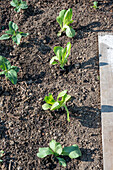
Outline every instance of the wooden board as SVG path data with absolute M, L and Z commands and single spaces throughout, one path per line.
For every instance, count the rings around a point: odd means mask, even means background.
M 101 107 L 102 125 L 102 136 L 103 154 L 103 169 L 106 170 L 113 170 L 113 34 L 111 33 L 99 33 L 98 36 L 99 54 L 99 59 L 100 77 L 100 85 L 101 103 Z

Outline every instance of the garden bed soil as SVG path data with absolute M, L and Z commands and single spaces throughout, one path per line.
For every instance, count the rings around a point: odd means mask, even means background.
M 96 10 L 91 8 L 92 1 L 81 2 L 76 4 L 73 0 L 54 1 L 46 0 L 38 0 L 28 1 L 28 9 L 17 13 L 14 12 L 14 8 L 10 6 L 10 1 L 5 1 L 1 0 L 0 3 L 0 37 L 8 27 L 9 20 L 15 22 L 18 26 L 20 31 L 28 32 L 29 36 L 23 38 L 21 44 L 17 47 L 14 48 L 11 40 L 0 41 L 0 55 L 9 59 L 13 65 L 19 66 L 20 70 L 18 74 L 18 83 L 13 85 L 5 80 L 4 76 L 0 77 L 0 149 L 4 150 L 3 162 L 0 166 L 1 169 L 26 170 L 48 170 L 53 169 L 58 170 L 62 169 L 77 170 L 102 170 L 103 166 L 102 150 L 101 127 L 100 95 L 99 82 L 98 42 L 97 37 L 98 32 L 103 31 L 109 32 L 113 31 L 113 5 L 112 1 L 104 1 L 99 3 L 99 9 Z M 71 160 L 66 157 L 67 167 L 63 168 L 50 156 L 43 159 L 36 157 L 39 147 L 45 147 L 53 139 L 65 146 L 76 144 L 80 147 L 82 154 L 80 158 Z M 69 124 L 66 119 L 66 112 L 61 110 L 52 112 L 42 110 L 43 99 L 50 91 L 56 99 L 58 93 L 66 89 L 67 89 L 72 98 L 67 104 L 69 109 L 71 122 Z M 60 28 L 56 20 L 56 18 L 62 9 L 67 9 L 72 7 L 73 11 L 73 20 L 75 21 L 72 25 L 76 32 L 76 36 L 73 38 L 67 38 L 64 32 L 61 37 L 57 37 L 57 33 Z M 72 47 L 71 54 L 68 60 L 65 72 L 60 71 L 59 66 L 50 66 L 49 61 L 54 54 L 53 50 L 54 46 L 60 46 L 65 47 L 70 40 Z

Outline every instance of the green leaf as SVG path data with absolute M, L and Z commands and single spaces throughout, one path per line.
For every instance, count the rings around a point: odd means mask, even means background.
M 96 1 L 94 1 L 94 6 L 98 7 L 97 6 L 98 2 Z
M 64 167 L 66 167 L 66 162 L 63 158 L 57 157 L 55 157 L 59 160 L 59 164 Z
M 54 153 L 52 151 L 49 147 L 44 147 L 46 148 L 39 148 L 39 153 L 37 153 L 37 155 L 39 158 L 43 158 Z
M 58 37 L 61 36 L 61 32 L 58 32 L 57 35 Z
M 63 48 L 59 46 L 55 46 L 54 48 L 54 52 L 56 55 L 57 56 L 57 60 L 61 63 L 61 59 L 63 50 Z
M 68 26 L 66 30 L 66 35 L 71 38 L 75 36 L 75 31 L 76 30 L 72 29 L 72 27 Z
M 18 6 L 17 5 L 14 0 L 9 3 L 14 7 Z
M 12 28 L 16 31 L 18 28 L 17 24 L 16 24 L 12 22 Z
M 51 58 L 53 59 L 50 60 L 50 64 L 54 65 L 59 63 L 53 60 L 58 60 L 57 56 L 55 56 Z
M 54 50 L 53 50 L 57 57 L 59 54 L 60 53 L 60 56 L 62 56 L 62 50 L 64 49 L 61 46 L 56 46 L 54 47 Z M 60 52 L 59 52 L 60 51 Z
M 67 46 L 68 56 L 70 53 L 71 47 L 71 43 L 69 42 L 68 41 Z
M 11 31 L 13 31 L 11 30 L 16 31 L 18 28 L 17 24 L 16 24 L 11 21 L 9 21 L 9 30 Z
M 5 71 L 1 71 L 3 72 L 0 72 L 0 75 L 4 75 L 5 73 Z
M 9 21 L 9 30 L 12 31 L 12 30 L 15 31 L 12 26 L 13 22 L 11 21 Z
M 61 97 L 63 97 L 67 92 L 67 90 L 65 90 L 61 92 L 58 94 L 57 100 Z
M 68 26 L 70 26 L 68 25 L 74 22 L 74 21 L 75 20 L 71 20 L 65 24 Z
M 51 105 L 50 105 L 46 103 L 42 105 L 42 109 L 45 110 L 47 110 L 51 108 Z
M 9 61 L 4 57 L 0 56 L 0 68 L 5 71 L 6 70 L 10 69 L 11 67 L 11 65 Z
M 81 156 L 81 152 L 78 146 L 79 145 L 74 144 L 74 145 L 68 147 L 64 147 L 63 150 L 62 155 L 67 156 L 69 156 L 71 159 L 80 157 Z
M 71 96 L 72 95 L 67 95 L 67 93 L 64 97 L 64 102 L 66 105 L 66 102 L 70 100 Z
M 62 54 L 62 64 L 63 68 L 66 62 L 65 63 L 63 62 L 67 59 L 65 59 L 66 57 L 67 47 L 63 49 Z
M 16 84 L 17 82 L 17 74 L 15 70 L 12 69 L 8 71 L 5 75 L 12 83 L 12 84 Z
M 63 11 L 60 11 L 59 15 L 56 19 L 62 29 L 62 27 L 64 25 L 62 25 L 65 13 L 66 13 L 66 10 L 61 10 Z
M 25 37 L 30 34 L 28 33 L 19 32 L 19 34 L 20 34 Z
M 62 153 L 62 148 L 61 144 L 57 142 L 54 140 L 52 140 L 49 144 L 50 148 L 56 153 L 59 155 Z
M 69 56 L 71 48 L 71 43 L 69 42 L 68 41 L 67 46 L 66 51 L 67 49 L 65 57 L 63 57 L 63 64 L 65 65 L 67 61 L 67 59 Z
M 72 20 L 72 9 L 70 7 L 66 12 L 64 16 L 63 25 L 66 25 L 64 24 L 68 25 L 66 24 L 71 20 Z
M 14 71 L 19 72 L 19 68 L 16 66 L 11 66 L 11 69 L 16 70 Z
M 4 151 L 2 150 L 0 150 L 0 157 L 2 157 L 4 153 Z
M 51 108 L 51 110 L 55 110 L 60 108 L 60 104 L 56 101 L 56 103 L 55 101 Z
M 20 13 L 21 8 L 19 7 L 17 7 L 13 10 L 18 13 L 19 11 Z
M 23 1 L 23 2 L 20 6 L 21 9 L 27 9 L 28 7 L 25 1 Z
M 12 37 L 13 42 L 15 42 L 18 46 L 20 43 L 20 41 L 22 36 L 20 34 L 16 34 L 18 35 Z
M 14 30 L 7 30 L 9 31 L 5 31 L 5 33 L 12 35 L 14 34 Z
M 49 104 L 53 104 L 55 101 L 51 93 L 49 93 L 49 96 L 45 96 L 44 101 Z
M 0 40 L 5 40 L 10 38 L 11 37 L 7 34 L 3 34 L 0 38 Z

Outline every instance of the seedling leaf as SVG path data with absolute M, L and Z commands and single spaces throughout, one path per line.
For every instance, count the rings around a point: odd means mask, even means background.
M 60 108 L 60 104 L 56 101 L 56 103 L 55 101 L 51 108 L 51 110 L 55 110 Z
M 45 110 L 47 110 L 51 108 L 51 105 L 50 105 L 46 103 L 42 105 L 42 109 Z
M 37 153 L 37 155 L 39 158 L 43 158 L 54 153 L 52 151 L 49 147 L 44 147 L 46 148 L 39 148 L 39 153 Z
M 70 8 L 66 11 L 63 21 L 63 25 L 68 25 L 66 24 L 70 22 L 71 19 L 72 21 L 72 9 Z
M 58 94 L 57 100 L 61 97 L 63 97 L 67 92 L 67 90 L 65 90 L 61 92 Z
M 56 19 L 59 24 L 61 28 L 62 29 L 58 32 L 57 36 L 61 36 L 61 33 L 64 31 L 66 31 L 66 35 L 69 37 L 73 37 L 75 35 L 75 31 L 68 25 L 72 23 L 73 23 L 72 16 L 72 9 L 70 8 L 66 11 L 67 10 L 62 10 L 59 14 L 59 15 Z M 67 29 L 68 27 L 68 31 Z M 70 27 L 70 31 L 69 29 Z
M 76 145 L 73 145 L 68 147 L 64 147 L 63 150 L 62 155 L 69 156 L 71 159 L 80 157 L 81 156 L 81 152 L 78 146 L 79 145 L 74 144 Z
M 61 144 L 57 142 L 54 140 L 52 140 L 49 144 L 50 148 L 56 153 L 59 155 L 62 153 L 62 148 Z
M 3 34 L 0 38 L 0 40 L 5 40 L 10 38 L 11 37 L 7 34 Z
M 64 167 L 66 167 L 66 162 L 63 158 L 57 157 L 55 157 L 59 160 L 59 164 Z
M 73 29 L 71 29 L 73 28 L 68 26 L 66 30 L 66 35 L 71 38 L 75 36 L 75 30 Z
M 5 31 L 5 33 L 8 33 L 3 35 L 0 37 L 0 40 L 4 40 L 7 39 L 12 38 L 13 42 L 17 44 L 18 46 L 20 43 L 20 39 L 21 41 L 22 36 L 26 36 L 30 34 L 26 33 L 25 33 L 17 31 L 18 29 L 18 28 L 17 24 L 13 23 L 14 22 L 9 21 L 9 30 Z

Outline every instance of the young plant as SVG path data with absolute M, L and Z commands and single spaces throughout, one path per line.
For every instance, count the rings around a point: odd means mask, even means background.
M 22 36 L 26 36 L 25 37 L 30 34 L 26 33 L 25 33 L 17 31 L 18 30 L 18 26 L 14 23 L 10 21 L 9 22 L 9 30 L 5 31 L 6 34 L 3 34 L 0 38 L 0 40 L 4 40 L 12 38 L 14 44 L 15 42 L 18 46 L 20 43 L 20 39 L 21 41 Z
M 3 150 L 0 150 L 0 158 L 3 156 L 4 152 Z M 0 163 L 4 161 L 0 159 Z
M 11 66 L 10 62 L 4 57 L 0 56 L 0 68 L 4 71 L 0 72 L 0 75 L 5 75 L 7 81 L 7 77 L 12 83 L 12 84 L 16 84 L 17 82 L 17 73 L 19 70 L 19 68 L 15 66 Z
M 95 1 L 94 0 L 92 8 L 97 9 L 98 7 L 98 3 L 99 2 Z
M 72 97 L 69 95 L 67 95 L 67 90 L 63 90 L 65 91 L 60 92 L 57 97 L 57 101 L 55 101 L 51 93 L 49 93 L 49 96 L 45 96 L 44 100 L 46 103 L 42 105 L 43 110 L 49 110 L 47 109 L 54 110 L 64 107 L 67 113 L 67 121 L 71 122 L 70 121 L 69 116 L 69 112 L 67 107 L 66 104 L 66 102 Z M 61 98 L 61 100 L 58 99 Z
M 21 9 L 27 9 L 28 7 L 26 2 L 21 0 L 13 0 L 9 3 L 14 7 L 15 7 L 14 11 L 19 12 L 20 12 Z
M 75 30 L 70 26 L 68 25 L 72 23 L 73 23 L 72 16 L 72 10 L 70 7 L 67 11 L 65 10 L 60 11 L 59 15 L 56 19 L 59 24 L 61 28 L 62 29 L 58 32 L 57 36 L 61 36 L 62 32 L 65 31 L 66 31 L 66 35 L 69 37 L 74 37 L 75 35 Z
M 71 48 L 71 44 L 69 41 L 67 44 L 67 47 L 64 48 L 59 46 L 55 46 L 54 49 L 54 53 L 57 55 L 55 56 L 50 60 L 50 64 L 54 65 L 57 64 L 59 63 L 55 61 L 59 61 L 60 65 L 60 66 L 64 71 L 64 66 L 67 62 L 67 59 L 70 53 Z
M 64 158 L 58 157 L 61 156 L 68 156 L 72 159 L 77 158 L 81 156 L 81 152 L 78 146 L 75 144 L 71 146 L 62 148 L 61 144 L 57 142 L 54 140 L 53 140 L 49 143 L 49 147 L 41 148 L 39 148 L 39 153 L 38 151 L 37 155 L 39 158 L 43 158 L 49 155 L 54 155 L 54 158 L 55 156 L 58 160 L 60 165 L 63 165 L 61 166 L 66 167 L 66 162 Z

